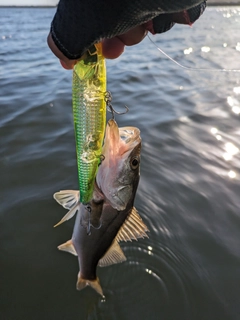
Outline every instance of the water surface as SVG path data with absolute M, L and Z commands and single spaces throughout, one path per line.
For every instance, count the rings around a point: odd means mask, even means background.
M 121 110 L 125 104 L 130 108 L 129 114 L 116 118 L 120 126 L 134 125 L 140 128 L 143 142 L 140 183 L 135 204 L 142 218 L 150 230 L 149 238 L 135 242 L 121 244 L 127 258 L 125 263 L 97 270 L 106 298 L 104 302 L 90 287 L 78 293 L 75 288 L 78 269 L 78 263 L 75 257 L 57 250 L 57 246 L 70 238 L 74 221 L 70 221 L 56 229 L 52 227 L 66 212 L 52 200 L 52 194 L 61 189 L 77 189 L 77 173 L 71 103 L 71 72 L 64 71 L 46 46 L 46 38 L 55 9 L 20 9 L 0 8 L 0 179 L 0 308 L 1 320 L 79 319 L 128 320 L 132 319 L 197 320 L 238 320 L 240 312 L 240 243 L 239 239 L 240 223 L 240 180 L 239 149 L 240 85 L 238 72 L 191 71 L 182 69 L 163 56 L 147 38 L 141 44 L 127 49 L 122 57 L 114 61 L 108 61 L 108 89 L 112 92 L 114 108 Z M 180 63 L 190 68 L 215 69 L 240 69 L 240 9 L 236 7 L 211 7 L 192 28 L 176 25 L 170 32 L 152 37 L 159 47 Z

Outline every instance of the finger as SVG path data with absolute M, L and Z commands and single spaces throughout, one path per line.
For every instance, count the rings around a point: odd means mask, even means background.
M 113 37 L 115 38 L 108 39 L 104 39 L 102 43 L 102 53 L 105 58 L 110 59 L 115 59 L 119 57 L 124 51 L 124 47 L 125 47 L 124 43 L 117 37 Z
M 115 37 L 114 38 L 106 39 L 103 40 L 103 56 L 106 58 L 110 59 L 114 59 L 120 56 L 124 51 L 125 46 L 129 46 L 134 45 L 142 41 L 145 36 L 146 36 L 147 32 L 146 28 L 142 26 L 137 26 L 126 33 Z
M 52 38 L 51 33 L 49 33 L 47 40 L 48 45 L 51 50 L 54 54 L 60 61 L 61 64 L 63 68 L 68 69 L 68 70 L 73 69 L 74 65 L 76 64 L 77 60 L 71 60 L 65 57 L 62 52 L 58 49 L 54 42 Z
M 128 46 L 134 45 L 142 41 L 146 35 L 147 31 L 143 25 L 134 28 L 130 30 L 124 34 L 118 36 L 110 39 L 104 39 L 102 48 L 104 57 L 110 59 L 114 59 L 120 56 L 124 51 L 125 45 Z M 65 57 L 61 51 L 57 47 L 54 42 L 50 32 L 47 40 L 49 47 L 52 51 L 60 60 L 62 67 L 69 70 L 72 69 L 78 60 L 71 60 Z
M 147 31 L 143 25 L 140 25 L 136 27 L 132 29 L 131 29 L 126 33 L 118 36 L 119 39 L 127 46 L 131 46 L 137 44 L 142 41 L 147 34 Z

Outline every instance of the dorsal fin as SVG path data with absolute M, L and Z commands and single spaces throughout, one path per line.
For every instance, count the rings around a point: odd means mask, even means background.
M 59 250 L 68 252 L 76 256 L 78 255 L 73 245 L 72 240 L 71 240 L 67 241 L 67 242 L 60 245 L 58 247 Z
M 77 190 L 61 190 L 61 191 L 54 193 L 54 195 L 53 196 L 56 201 L 66 209 L 70 210 L 79 202 L 80 196 L 79 191 Z
M 114 264 L 120 263 L 127 260 L 122 250 L 117 242 L 117 241 L 114 240 L 112 244 L 109 248 L 108 250 L 103 257 L 99 260 L 98 265 L 101 267 L 108 266 Z
M 130 213 L 119 230 L 115 239 L 116 239 L 117 242 L 122 241 L 129 241 L 136 240 L 140 238 L 148 237 L 146 233 L 147 232 L 149 231 L 147 227 L 143 222 L 136 209 L 136 208 L 133 207 Z

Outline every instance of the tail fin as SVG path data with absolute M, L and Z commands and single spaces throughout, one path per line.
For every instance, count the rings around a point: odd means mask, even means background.
M 89 280 L 81 278 L 81 277 L 80 273 L 79 273 L 77 282 L 76 287 L 79 291 L 83 289 L 87 286 L 88 286 L 92 287 L 95 291 L 103 297 L 105 297 L 104 296 L 100 283 L 99 278 L 96 278 L 96 280 Z

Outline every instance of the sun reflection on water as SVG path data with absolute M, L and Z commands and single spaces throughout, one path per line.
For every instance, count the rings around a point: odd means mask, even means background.
M 225 148 L 227 152 L 228 153 L 232 155 L 236 155 L 239 151 L 239 147 L 238 149 L 233 143 L 229 142 L 225 144 Z
M 146 272 L 150 274 L 152 274 L 152 270 L 148 269 L 146 269 Z
M 148 254 L 151 255 L 153 254 L 152 250 L 154 249 L 150 246 L 148 246 Z
M 212 130 L 210 130 L 212 134 L 216 134 L 218 131 L 218 129 L 214 127 L 212 128 L 210 129 Z
M 233 178 L 231 179 L 236 178 L 236 173 L 232 170 L 231 169 L 228 173 L 229 178 Z
M 239 148 L 231 142 L 225 142 L 224 145 L 223 149 L 226 151 L 222 153 L 222 155 L 223 159 L 227 162 L 233 160 L 235 155 L 236 156 L 239 152 Z M 218 128 L 214 127 L 213 126 L 210 130 L 211 134 L 215 136 L 218 141 L 222 141 L 224 136 L 224 134 L 220 135 L 219 132 Z M 235 171 L 229 168 L 229 171 L 224 173 L 226 174 L 229 178 L 234 179 L 238 176 L 237 175 Z
M 239 51 L 240 51 L 240 42 L 238 42 L 236 46 L 236 50 Z
M 190 48 L 184 49 L 184 53 L 185 55 L 189 54 L 193 52 L 193 50 L 190 46 Z
M 240 94 L 240 87 L 234 87 L 233 90 L 234 93 L 239 94 Z
M 207 46 L 203 46 L 201 49 L 201 51 L 207 53 L 208 51 L 209 53 L 211 49 L 209 49 L 211 48 Z
M 227 102 L 232 109 L 232 112 L 238 115 L 239 113 L 240 115 L 240 107 L 239 100 L 233 97 L 229 96 L 227 98 Z M 234 93 L 236 94 L 240 94 L 240 87 L 234 87 L 233 90 Z

